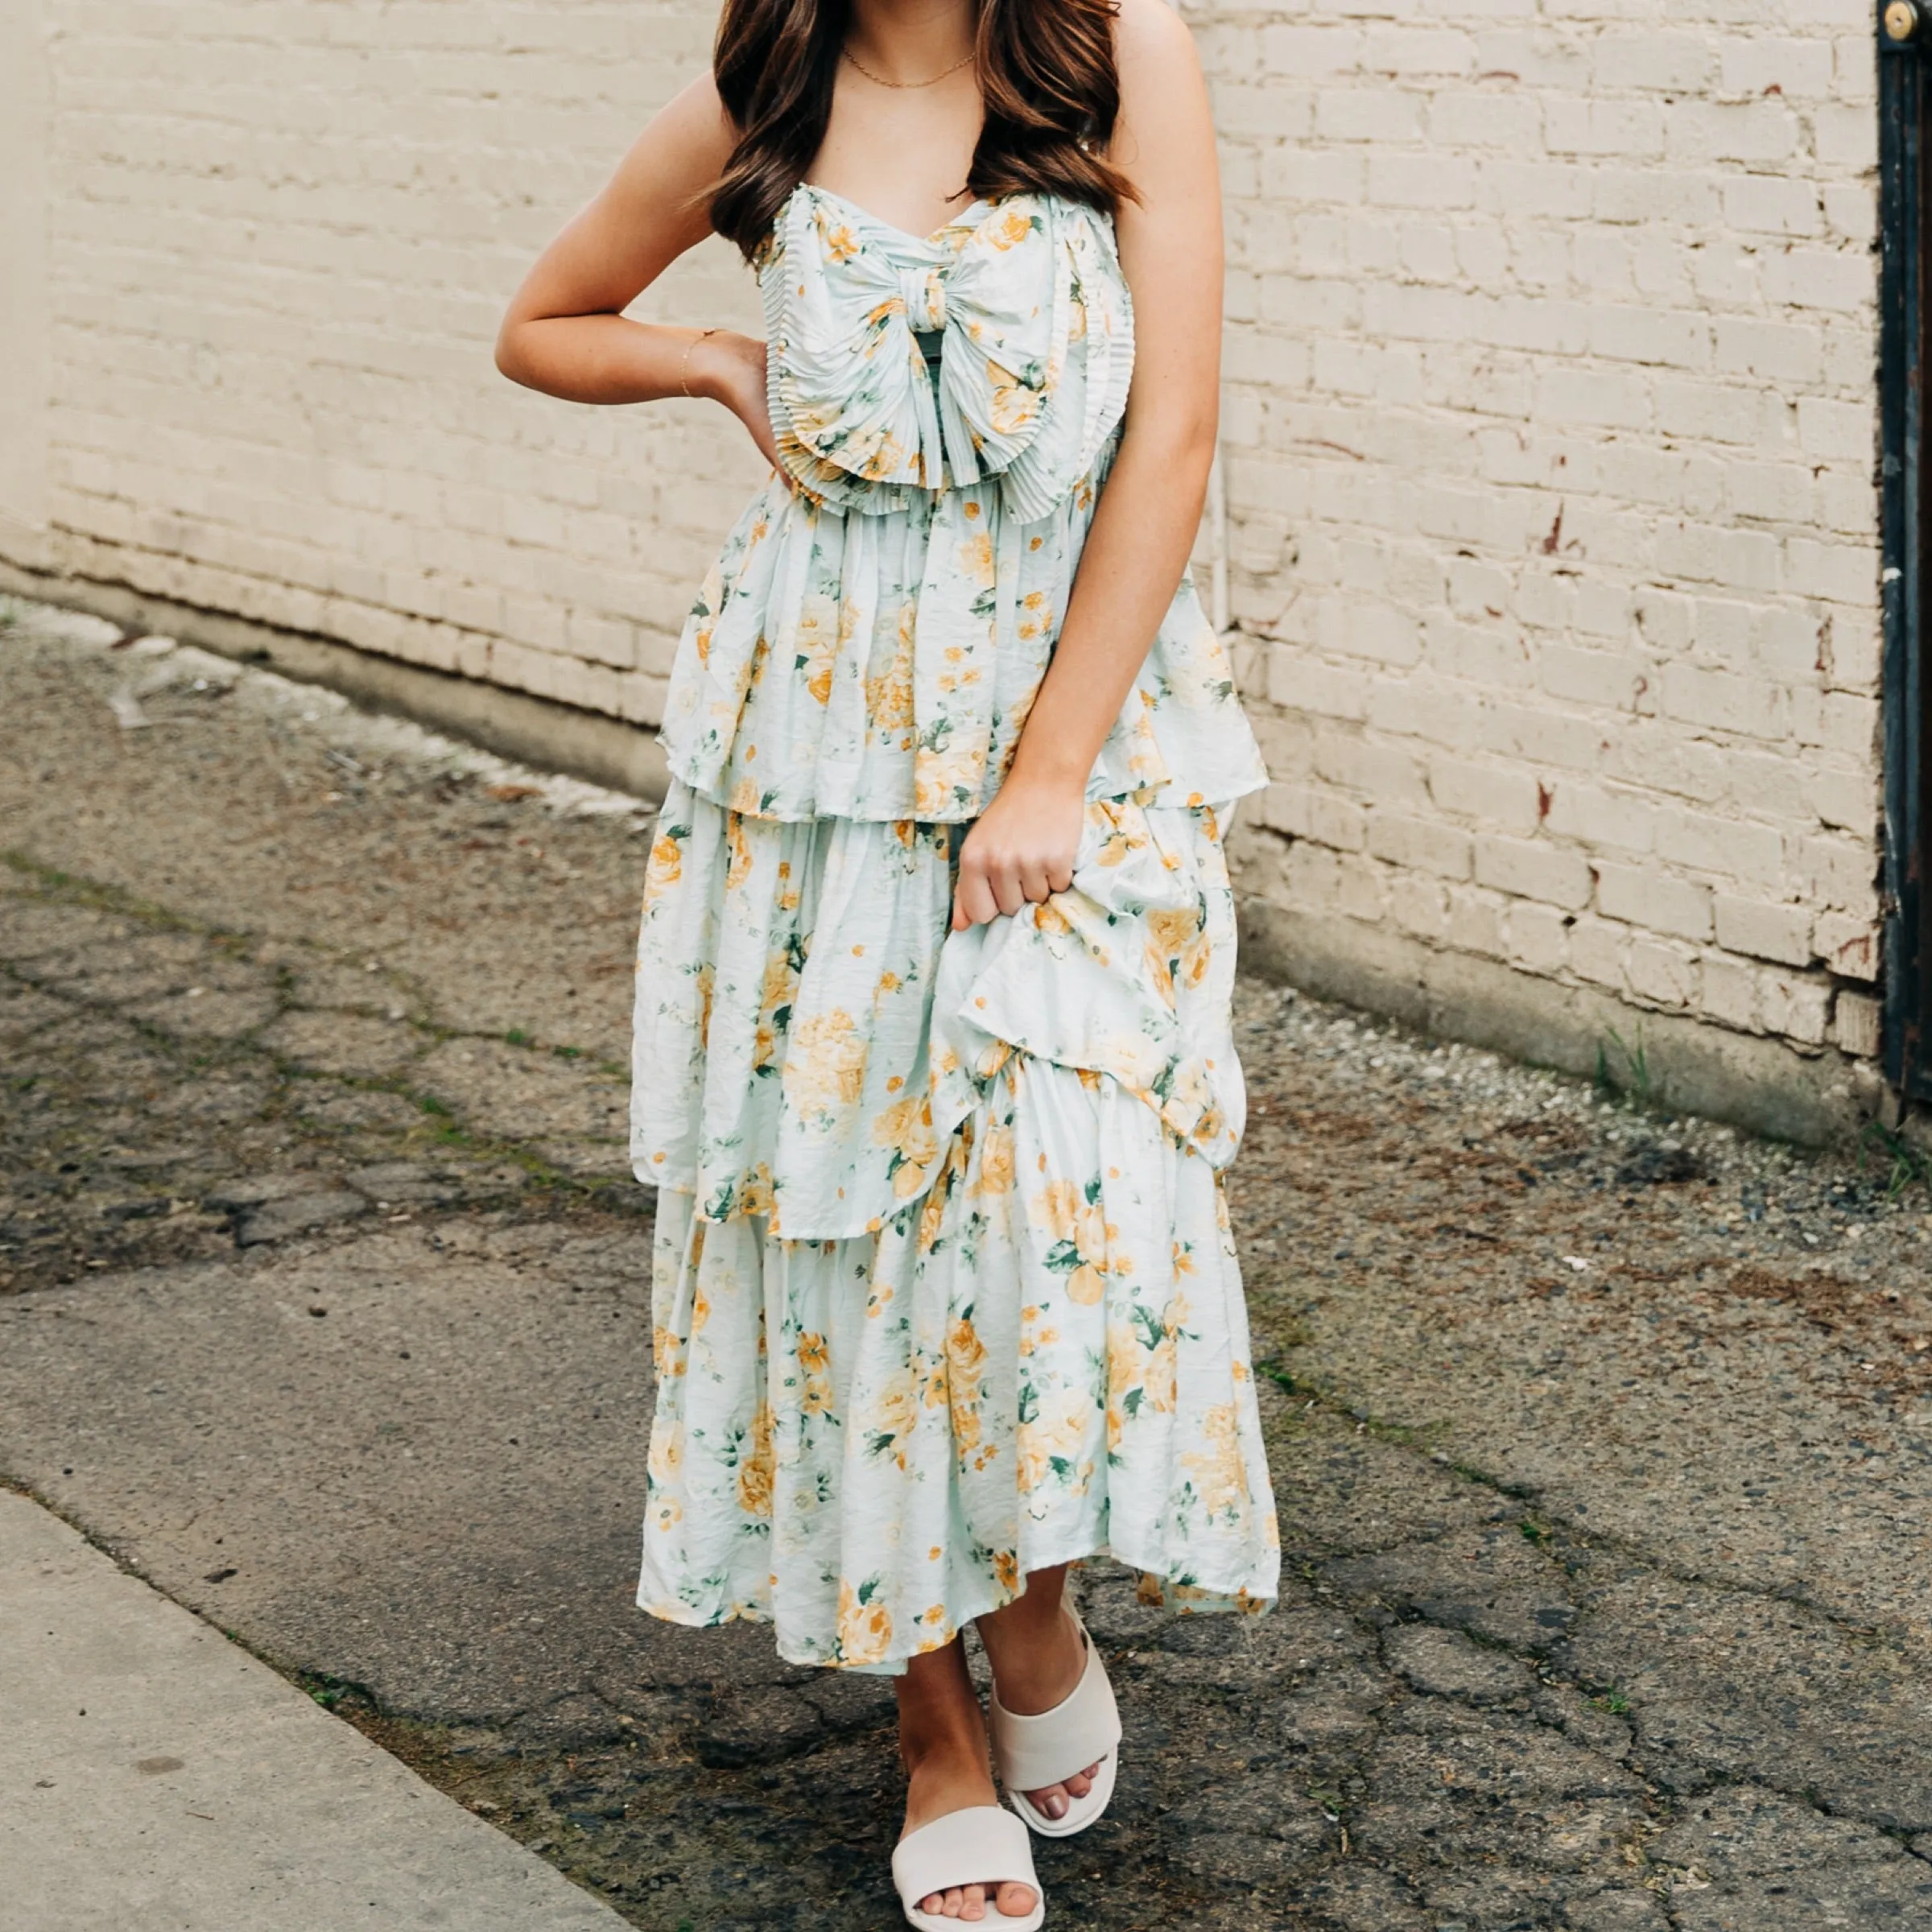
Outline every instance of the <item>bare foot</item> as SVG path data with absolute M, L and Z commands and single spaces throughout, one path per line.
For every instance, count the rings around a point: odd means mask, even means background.
M 909 1777 L 904 1836 L 960 1809 L 998 1804 L 990 1773 L 982 1715 L 957 1641 L 938 1652 L 910 1660 L 907 1672 L 898 1680 L 901 1750 Z M 1038 1895 L 1025 1884 L 989 1881 L 928 1895 L 918 1904 L 928 1914 L 998 1926 L 1001 1918 L 1022 1918 L 1034 1911 Z

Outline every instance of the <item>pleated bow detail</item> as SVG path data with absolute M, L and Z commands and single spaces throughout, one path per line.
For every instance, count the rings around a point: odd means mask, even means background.
M 1007 508 L 1023 522 L 1048 514 L 1094 464 L 1123 412 L 1133 355 L 1130 310 L 1105 217 L 1052 198 L 1021 195 L 976 204 L 925 240 L 901 233 L 828 191 L 801 184 L 780 214 L 761 275 L 768 326 L 768 395 L 774 431 L 787 471 L 812 494 L 842 507 L 882 512 L 907 506 L 907 497 L 999 479 Z

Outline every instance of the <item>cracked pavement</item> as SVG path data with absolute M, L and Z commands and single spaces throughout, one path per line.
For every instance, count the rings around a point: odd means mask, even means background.
M 633 919 L 649 816 L 629 802 L 510 767 L 315 691 L 83 619 L 15 605 L 0 630 L 0 1472 L 651 1932 L 894 1923 L 886 1864 L 898 1819 L 888 1684 L 783 1666 L 762 1629 L 671 1630 L 630 1608 L 649 1402 L 648 1196 L 628 1181 L 621 1141 Z M 1258 1622 L 1168 1620 L 1099 1568 L 1081 1586 L 1128 1722 L 1118 1798 L 1093 1832 L 1037 1847 L 1059 1927 L 1290 1926 L 1311 1932 L 1759 1932 L 1932 1926 L 1931 1193 L 1897 1148 L 1803 1155 L 1248 983 L 1239 1005 L 1254 1115 L 1234 1185 L 1282 1517 L 1286 1580 L 1278 1612 Z

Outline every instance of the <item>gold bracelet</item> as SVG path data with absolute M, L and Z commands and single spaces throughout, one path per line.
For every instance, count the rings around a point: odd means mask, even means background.
M 688 386 L 688 366 L 691 353 L 699 345 L 710 336 L 721 332 L 717 326 L 704 329 L 688 343 L 680 365 L 680 387 L 684 397 L 691 398 L 691 393 Z

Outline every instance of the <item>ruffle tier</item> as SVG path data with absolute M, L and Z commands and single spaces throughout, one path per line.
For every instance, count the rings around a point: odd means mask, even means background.
M 943 828 L 770 825 L 685 797 L 674 799 L 675 863 L 659 847 L 639 990 L 639 1175 L 661 1183 L 653 1295 L 658 1379 L 640 1602 L 654 1614 L 692 1624 L 768 1617 L 791 1661 L 891 1670 L 1013 1596 L 1030 1570 L 1106 1552 L 1143 1572 L 1143 1589 L 1185 1609 L 1264 1608 L 1278 1588 L 1278 1551 L 1242 1298 L 1219 1171 L 1240 1132 L 1240 1076 L 1225 1031 L 1232 923 L 1212 811 L 1096 806 L 1072 891 L 1006 921 L 947 937 L 951 844 Z
M 1228 1022 L 1236 936 L 1232 899 L 1213 809 L 1164 807 L 1136 799 L 1091 800 L 1071 890 L 989 925 L 950 932 L 956 830 L 908 820 L 779 822 L 737 815 L 675 785 L 659 816 L 641 931 L 634 1042 L 631 1159 L 639 1179 L 691 1195 L 708 1221 L 758 1217 L 778 1236 L 818 1242 L 872 1234 L 935 1184 L 951 1137 L 1014 1054 L 1111 1082 L 1143 1107 L 1163 1132 L 1214 1170 L 1232 1160 L 1245 1121 L 1245 1092 Z
M 894 518 L 850 516 L 793 495 L 774 477 L 733 528 L 687 619 L 673 667 L 662 734 L 672 773 L 692 791 L 747 815 L 799 822 L 819 817 L 960 824 L 979 816 L 1003 779 L 1058 637 L 1095 502 L 1096 483 L 1084 481 L 1046 518 L 1021 523 L 987 488 L 928 495 Z M 1169 803 L 1228 801 L 1265 783 L 1265 770 L 1241 707 L 1228 657 L 1188 579 L 1183 577 L 1096 763 L 1088 791 L 1093 799 L 1159 792 Z

